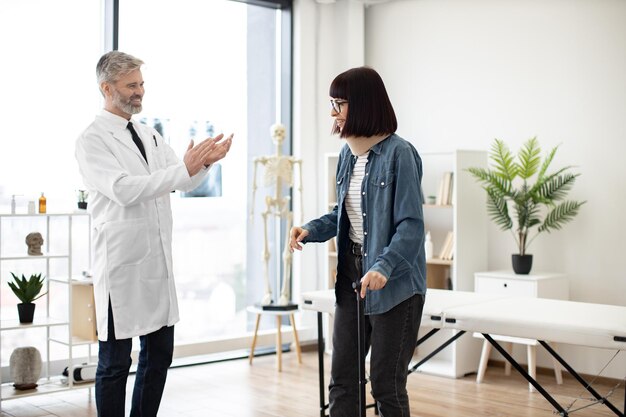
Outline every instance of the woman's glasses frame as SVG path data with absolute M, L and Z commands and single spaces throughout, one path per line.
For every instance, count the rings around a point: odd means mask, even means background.
M 337 99 L 330 99 L 330 103 L 332 110 L 333 110 L 337 113 L 341 113 L 341 106 L 348 103 L 348 101 L 347 100 Z

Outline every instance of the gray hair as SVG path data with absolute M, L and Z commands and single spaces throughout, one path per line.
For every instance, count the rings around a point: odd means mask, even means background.
M 141 67 L 144 63 L 143 61 L 131 55 L 118 51 L 112 51 L 103 55 L 98 62 L 96 70 L 98 85 L 100 85 L 104 82 L 115 82 L 121 77 Z

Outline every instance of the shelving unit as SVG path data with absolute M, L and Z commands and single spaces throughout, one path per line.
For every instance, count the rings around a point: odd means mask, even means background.
M 51 344 L 67 347 L 66 363 L 71 375 L 75 362 L 73 347 L 87 345 L 89 362 L 91 359 L 91 345 L 97 340 L 95 336 L 95 313 L 91 283 L 74 272 L 88 270 L 91 263 L 91 242 L 90 238 L 91 220 L 87 212 L 71 213 L 31 214 L 0 214 L 0 332 L 3 341 L 10 340 L 12 332 L 28 332 L 45 331 L 45 343 L 35 346 L 41 351 L 44 362 L 41 377 L 35 390 L 16 391 L 9 382 L 2 383 L 2 372 L 0 372 L 0 402 L 11 399 L 68 390 L 79 387 L 92 387 L 92 383 L 76 383 L 71 377 L 51 376 Z M 21 324 L 17 318 L 17 300 L 6 283 L 11 278 L 10 271 L 28 276 L 32 273 L 42 272 L 46 278 L 45 289 L 46 295 L 38 300 L 33 324 Z M 35 230 L 44 236 L 43 256 L 28 256 L 23 237 Z M 83 246 L 74 246 L 77 233 Z M 0 348 L 0 367 L 4 357 Z M 82 257 L 77 258 L 77 253 L 82 253 Z M 80 216 L 82 225 L 76 220 Z M 80 315 L 76 314 L 77 309 L 81 311 Z
M 474 273 L 487 269 L 487 233 L 488 221 L 486 207 L 485 193 L 466 170 L 470 167 L 486 167 L 488 158 L 485 151 L 458 150 L 449 152 L 421 153 L 424 173 L 422 181 L 423 196 L 437 195 L 440 182 L 446 172 L 452 172 L 452 204 L 446 205 L 427 204 L 423 206 L 426 230 L 431 232 L 434 258 L 427 261 L 427 287 L 433 288 L 468 291 L 474 291 Z M 422 372 L 457 378 L 477 370 L 477 359 L 480 355 L 480 344 L 470 337 L 462 337 L 449 346 L 420 368 Z M 442 331 L 419 348 L 417 355 L 426 354 L 453 334 L 451 330 Z M 453 234 L 453 260 L 442 260 L 437 258 L 446 235 L 450 230 Z
M 425 230 L 430 230 L 434 247 L 433 254 L 438 255 L 447 233 L 452 230 L 454 236 L 453 260 L 445 260 L 434 258 L 427 261 L 427 283 L 429 288 L 439 288 L 455 290 L 474 291 L 474 272 L 487 270 L 487 230 L 488 222 L 484 192 L 465 169 L 472 167 L 487 167 L 487 155 L 485 151 L 458 150 L 450 152 L 420 153 L 423 164 L 422 190 L 425 198 L 429 195 L 437 195 L 440 183 L 445 172 L 452 172 L 452 204 L 441 205 L 433 204 L 424 204 Z M 450 377 L 460 377 L 477 370 L 477 359 L 480 354 L 480 343 L 470 337 L 460 339 L 420 367 L 420 371 Z M 325 206 L 329 211 L 335 204 L 335 176 L 338 154 L 325 154 L 325 171 L 327 178 Z M 326 268 L 328 279 L 328 288 L 333 288 L 335 279 L 337 262 L 336 243 L 334 239 L 326 243 Z M 421 346 L 417 353 L 418 358 L 421 353 L 427 354 L 452 334 L 446 330 L 435 336 Z M 328 324 L 328 340 L 332 340 L 332 325 Z

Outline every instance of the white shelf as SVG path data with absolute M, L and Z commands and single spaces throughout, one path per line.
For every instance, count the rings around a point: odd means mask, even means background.
M 1 389 L 2 400 L 6 400 L 53 393 L 57 392 L 66 391 L 70 389 L 68 385 L 63 383 L 60 378 L 55 378 L 48 381 L 46 379 L 38 381 L 38 385 L 36 388 L 29 390 L 16 390 L 12 384 L 2 384 Z
M 74 278 L 71 280 L 71 284 L 74 285 L 83 285 L 88 286 L 93 285 L 93 279 L 78 279 Z M 63 281 L 61 282 L 67 283 L 67 281 Z
M 76 277 L 78 278 L 72 278 L 69 282 L 67 279 L 55 278 L 49 278 L 49 282 L 54 282 L 66 284 L 70 283 L 73 285 L 93 285 L 93 281 L 92 279 L 88 279 L 80 278 Z
M 97 340 L 90 340 L 74 336 L 72 339 L 71 346 L 76 346 L 87 345 L 92 344 L 97 342 Z M 64 340 L 56 338 L 50 338 L 50 341 L 64 345 L 69 346 L 70 344 L 67 339 Z
M 30 260 L 51 259 L 65 259 L 69 258 L 69 255 L 43 255 L 39 256 L 25 255 L 16 255 L 12 256 L 4 256 L 0 257 L 0 260 Z
M 426 260 L 427 265 L 440 265 L 449 266 L 453 265 L 453 260 L 449 260 L 447 259 L 443 260 L 438 258 L 432 258 Z
M 48 379 L 42 379 L 38 381 L 38 385 L 36 388 L 29 390 L 16 390 L 11 383 L 1 384 L 1 396 L 3 400 L 15 399 L 61 392 L 77 388 L 90 388 L 94 386 L 94 382 L 74 382 L 72 388 L 68 385 L 66 377 L 55 377 Z
M 0 331 L 35 328 L 42 327 L 59 326 L 68 325 L 69 322 L 65 320 L 60 320 L 50 317 L 35 317 L 33 323 L 28 323 L 26 324 L 20 323 L 18 319 L 10 320 L 4 320 L 0 321 Z
M 11 214 L 7 213 L 0 213 L 0 217 L 21 217 L 25 218 L 30 217 L 38 217 L 42 218 L 49 217 L 64 217 L 71 216 L 88 215 L 89 213 L 82 210 L 78 210 L 74 212 L 60 213 L 41 213 L 43 214 L 36 213 L 32 214 L 22 213 Z

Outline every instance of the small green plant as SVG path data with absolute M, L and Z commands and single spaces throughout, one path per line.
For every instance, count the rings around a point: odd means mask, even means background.
M 10 274 L 13 276 L 14 282 L 8 282 L 8 284 L 16 296 L 25 304 L 29 304 L 46 294 L 47 293 L 39 294 L 43 288 L 44 278 L 39 274 L 32 274 L 29 279 L 26 279 L 23 273 L 21 279 L 13 273 Z
M 535 137 L 526 141 L 516 156 L 513 156 L 504 142 L 496 139 L 489 154 L 494 169 L 471 168 L 467 170 L 482 184 L 488 196 L 487 209 L 492 220 L 503 230 L 513 230 L 514 224 L 509 208 L 514 211 L 515 220 L 515 231 L 513 236 L 518 246 L 520 256 L 525 254 L 530 242 L 540 233 L 560 229 L 566 223 L 574 218 L 585 201 L 563 201 L 579 174 L 566 172 L 573 167 L 567 166 L 551 173 L 547 171 L 559 147 L 554 147 L 545 157 L 542 162 L 540 145 Z M 537 233 L 529 240 L 529 232 L 533 227 L 537 227 Z M 530 182 L 534 176 L 536 179 L 534 183 Z

